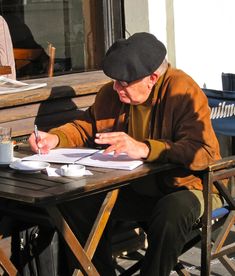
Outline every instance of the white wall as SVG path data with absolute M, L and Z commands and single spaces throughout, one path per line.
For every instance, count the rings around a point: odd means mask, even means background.
M 166 5 L 165 0 L 149 0 L 148 6 L 149 10 L 149 32 L 153 34 L 167 46 L 167 37 L 166 28 L 167 30 L 166 23 Z
M 148 8 L 148 0 L 126 0 L 125 2 L 124 0 L 125 8 L 125 20 L 126 30 L 125 34 L 127 38 L 128 37 L 136 32 L 148 32 L 149 30 Z
M 222 89 L 221 72 L 235 73 L 235 32 L 233 29 L 235 26 L 235 18 L 234 14 L 235 8 L 235 0 L 173 0 L 174 8 L 175 46 L 176 66 L 186 72 L 194 78 L 201 87 L 206 84 L 207 88 Z M 149 0 L 149 30 L 166 44 L 166 11 L 165 7 L 167 0 Z

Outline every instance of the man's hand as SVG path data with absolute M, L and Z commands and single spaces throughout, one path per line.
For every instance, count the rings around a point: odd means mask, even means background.
M 137 141 L 125 133 L 123 132 L 110 132 L 108 133 L 97 133 L 96 136 L 95 143 L 100 144 L 106 144 L 111 145 L 106 149 L 105 149 L 104 153 L 107 153 L 114 152 L 114 155 L 117 156 L 121 153 L 125 153 L 130 157 L 136 159 L 145 158 L 147 157 L 149 153 L 149 149 L 147 145 L 145 143 Z
M 59 140 L 58 136 L 54 134 L 50 134 L 46 132 L 38 131 L 39 136 L 38 143 L 36 142 L 36 138 L 34 133 L 31 134 L 28 140 L 29 143 L 32 150 L 32 151 L 37 152 L 38 152 L 40 148 L 40 151 L 43 155 L 44 154 L 48 153 L 50 150 L 56 147 L 59 141 Z

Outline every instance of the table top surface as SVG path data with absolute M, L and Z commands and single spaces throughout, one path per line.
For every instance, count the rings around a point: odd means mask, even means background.
M 78 177 L 52 177 L 43 172 L 37 173 L 22 173 L 14 170 L 6 166 L 0 166 L 0 197 L 18 201 L 24 203 L 36 205 L 48 205 L 89 195 L 93 193 L 108 191 L 117 188 L 119 188 L 125 185 L 129 182 L 152 173 L 157 173 L 174 168 L 176 165 L 168 164 L 146 163 L 131 171 L 91 167 L 87 167 L 93 174 L 93 175 Z M 27 147 L 23 147 L 14 155 L 21 157 L 29 154 L 29 150 Z

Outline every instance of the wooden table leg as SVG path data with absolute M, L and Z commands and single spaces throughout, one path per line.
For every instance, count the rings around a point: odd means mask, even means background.
M 118 189 L 117 189 L 110 192 L 108 192 L 102 205 L 97 216 L 87 241 L 84 247 L 84 249 L 90 259 L 92 259 L 99 242 L 109 218 L 112 210 L 115 204 L 119 191 Z M 73 275 L 74 276 L 78 276 L 82 275 L 81 271 L 77 270 Z
M 71 229 L 61 213 L 57 207 L 48 207 L 47 209 L 48 213 L 50 216 L 56 227 L 62 235 L 75 256 L 83 268 L 87 275 L 92 276 L 98 276 L 99 274 L 94 266 L 91 261 L 86 254 L 86 253 L 79 242 Z
M 48 207 L 47 210 L 50 216 L 55 224 L 57 228 L 63 236 L 68 245 L 83 268 L 87 275 L 93 275 L 91 276 L 99 275 L 95 267 L 92 263 L 91 260 L 94 254 L 107 223 L 112 210 L 115 204 L 118 194 L 118 190 L 112 190 L 114 191 L 108 192 L 100 209 L 92 228 L 87 241 L 83 249 L 76 237 L 60 212 L 57 207 Z M 81 271 L 77 270 L 73 275 L 83 275 Z

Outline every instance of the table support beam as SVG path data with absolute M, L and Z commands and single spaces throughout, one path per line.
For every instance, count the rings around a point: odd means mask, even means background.
M 57 228 L 63 236 L 68 245 L 83 268 L 87 275 L 99 275 L 99 274 L 94 266 L 91 261 L 99 242 L 101 238 L 113 208 L 117 199 L 119 190 L 117 189 L 107 193 L 107 194 L 97 216 L 90 233 L 86 243 L 83 250 L 81 245 L 74 234 L 62 215 L 58 208 L 54 207 L 48 207 L 47 210 L 54 223 Z M 73 275 L 79 276 L 84 274 L 79 270 L 75 270 Z

